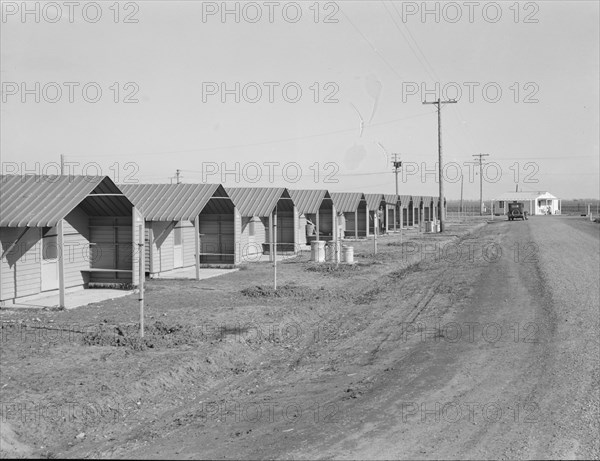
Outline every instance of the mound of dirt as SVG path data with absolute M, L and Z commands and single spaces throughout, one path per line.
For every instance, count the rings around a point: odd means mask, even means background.
M 82 341 L 84 345 L 96 345 L 105 346 L 126 347 L 136 350 L 145 350 L 149 348 L 166 348 L 175 347 L 181 345 L 192 345 L 196 344 L 203 339 L 203 335 L 201 331 L 197 330 L 190 326 L 178 324 L 168 325 L 161 321 L 157 321 L 152 325 L 145 326 L 143 339 L 139 335 L 139 324 L 127 325 L 123 326 L 117 325 L 101 325 L 96 329 L 89 331 L 82 336 Z
M 286 284 L 278 287 L 276 291 L 270 286 L 257 286 L 246 288 L 241 291 L 242 295 L 253 298 L 291 299 L 308 301 L 327 300 L 329 301 L 334 300 L 342 301 L 352 299 L 352 294 L 346 290 L 334 288 L 327 289 L 323 286 L 317 287 L 311 287 L 293 284 Z
M 355 273 L 359 271 L 364 264 L 342 264 L 338 265 L 334 264 L 314 264 L 306 267 L 306 270 L 310 272 L 314 272 L 322 274 L 337 276 L 344 276 L 350 273 Z
M 256 298 L 262 297 L 271 298 L 294 297 L 306 298 L 312 290 L 309 287 L 290 284 L 279 286 L 276 291 L 273 287 L 259 286 L 250 287 L 242 290 L 241 293 L 245 296 Z

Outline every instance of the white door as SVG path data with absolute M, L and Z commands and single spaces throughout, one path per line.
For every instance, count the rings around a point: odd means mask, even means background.
M 41 291 L 55 290 L 59 288 L 58 265 L 58 246 L 56 228 L 52 228 L 43 233 L 42 238 L 41 278 Z
M 179 268 L 183 267 L 183 255 L 182 232 L 182 227 L 175 227 L 174 232 L 174 268 Z

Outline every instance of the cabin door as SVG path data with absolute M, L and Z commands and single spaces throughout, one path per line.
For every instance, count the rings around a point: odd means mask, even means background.
M 174 268 L 179 268 L 183 267 L 183 255 L 182 232 L 182 227 L 174 227 L 174 247 L 173 245 L 174 252 Z
M 58 249 L 57 232 L 55 227 L 53 227 L 42 231 L 42 247 L 41 270 L 41 291 L 55 290 L 59 288 L 58 265 Z

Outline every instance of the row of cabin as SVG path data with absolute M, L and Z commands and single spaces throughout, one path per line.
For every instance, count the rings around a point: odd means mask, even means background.
M 0 240 L 2 251 L 0 270 L 0 302 L 11 301 L 45 292 L 59 291 L 62 305 L 65 291 L 70 288 L 103 286 L 124 287 L 137 285 L 140 271 L 138 267 L 140 232 L 144 234 L 144 272 L 152 278 L 179 268 L 194 267 L 218 266 L 232 267 L 246 261 L 256 261 L 280 252 L 294 253 L 312 241 L 367 237 L 374 232 L 382 233 L 417 225 L 421 221 L 434 219 L 440 206 L 434 197 L 421 197 L 355 193 L 331 193 L 326 190 L 289 190 L 285 188 L 226 188 L 218 184 L 138 184 L 116 185 L 108 176 L 0 176 Z

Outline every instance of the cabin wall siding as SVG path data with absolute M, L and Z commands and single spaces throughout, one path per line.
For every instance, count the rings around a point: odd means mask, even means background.
M 16 245 L 2 260 L 0 264 L 0 300 L 6 300 L 36 294 L 41 291 L 41 228 L 30 228 Z M 0 240 L 3 253 L 22 233 L 26 228 L 12 228 L 2 227 L 0 231 Z
M 181 225 L 182 229 L 183 262 L 183 266 L 186 267 L 195 266 L 195 230 L 194 223 L 189 221 L 182 221 Z
M 65 217 L 63 226 L 64 244 L 64 268 L 65 288 L 88 285 L 90 274 L 85 270 L 90 268 L 90 259 L 89 240 L 90 236 L 89 217 L 80 208 L 76 208 Z

